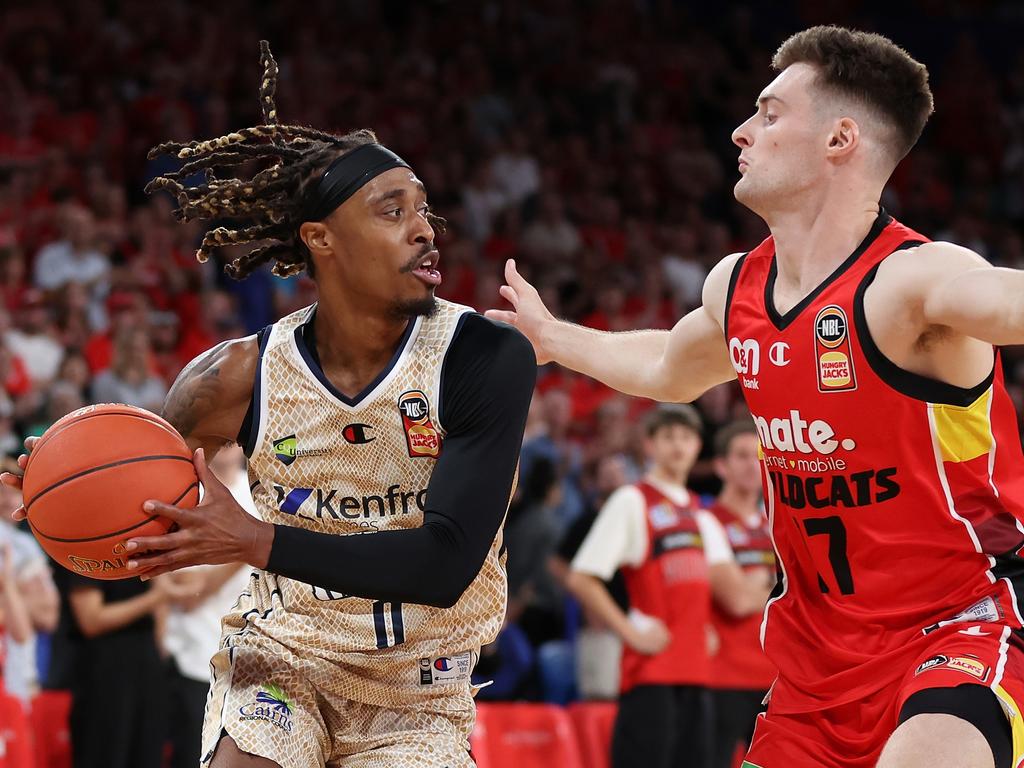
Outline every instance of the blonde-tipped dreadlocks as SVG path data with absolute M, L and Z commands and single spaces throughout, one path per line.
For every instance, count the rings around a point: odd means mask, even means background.
M 166 189 L 176 197 L 179 205 L 175 215 L 180 220 L 243 219 L 253 223 L 247 227 L 218 227 L 207 232 L 196 254 L 198 261 L 205 262 L 216 247 L 267 240 L 273 241 L 236 258 L 224 268 L 235 280 L 244 278 L 260 265 L 272 259 L 275 263 L 272 272 L 283 277 L 297 274 L 305 269 L 312 275 L 312 259 L 298 232 L 301 223 L 302 203 L 306 188 L 338 156 L 361 145 L 378 142 L 375 133 L 364 129 L 339 136 L 302 126 L 278 124 L 275 101 L 278 70 L 267 41 L 260 41 L 262 73 L 260 100 L 263 124 L 239 130 L 214 139 L 184 143 L 166 142 L 151 149 L 148 158 L 172 152 L 185 162 L 179 170 L 154 179 L 146 187 L 147 194 Z M 215 177 L 212 169 L 240 165 L 254 159 L 272 160 L 273 164 L 248 179 Z M 205 170 L 205 184 L 187 188 L 180 181 L 200 170 Z M 443 220 L 431 216 L 431 223 L 443 228 Z

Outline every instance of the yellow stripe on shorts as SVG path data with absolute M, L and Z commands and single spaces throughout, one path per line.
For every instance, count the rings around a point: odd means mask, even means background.
M 1013 759 L 1012 764 L 1013 768 L 1018 768 L 1024 761 L 1024 718 L 1021 713 L 1021 709 L 1008 692 L 999 685 L 996 685 L 993 690 L 999 699 L 1010 721 L 1011 727 Z

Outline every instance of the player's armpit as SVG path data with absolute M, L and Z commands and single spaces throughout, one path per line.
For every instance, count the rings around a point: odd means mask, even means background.
M 202 446 L 207 456 L 211 456 L 222 446 L 234 441 L 240 429 L 252 395 L 259 351 L 255 335 L 222 343 L 199 355 L 182 370 L 168 393 L 161 413 L 182 435 L 193 450 Z

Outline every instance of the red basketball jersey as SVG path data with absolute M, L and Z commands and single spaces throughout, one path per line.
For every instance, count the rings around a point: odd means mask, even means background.
M 1024 537 L 1024 466 L 1015 411 L 1003 385 L 997 353 L 992 376 L 971 390 L 955 387 L 898 368 L 879 351 L 867 327 L 862 300 L 882 260 L 895 251 L 927 240 L 882 212 L 864 241 L 819 287 L 784 315 L 772 303 L 777 266 L 771 237 L 740 259 L 729 283 L 725 333 L 733 363 L 757 427 L 762 448 L 765 501 L 782 577 L 766 609 L 761 642 L 780 674 L 771 696 L 777 712 L 801 712 L 853 701 L 890 684 L 925 644 L 930 630 L 957 621 L 968 634 L 974 621 L 1000 622 L 1014 629 L 1022 627 L 1017 595 L 1024 581 L 1024 561 L 1019 557 Z M 1002 668 L 979 672 L 979 682 L 995 686 Z
M 714 603 L 712 610 L 712 621 L 719 640 L 718 652 L 711 657 L 712 671 L 711 687 L 718 689 L 757 690 L 766 691 L 776 677 L 776 669 L 764 654 L 760 640 L 761 614 L 737 619 L 725 613 Z M 776 560 L 766 519 L 762 515 L 754 527 L 737 518 L 728 508 L 717 502 L 709 510 L 716 516 L 725 531 L 737 562 L 745 571 L 760 568 L 775 570 Z
M 709 680 L 709 664 L 706 633 L 710 620 L 710 593 L 709 572 L 703 540 L 695 513 L 697 509 L 692 496 L 688 507 L 679 506 L 648 482 L 635 484 L 645 498 L 648 535 L 648 555 L 640 566 L 623 566 L 622 571 L 631 607 L 664 623 L 673 637 L 664 652 L 652 656 L 639 653 L 626 646 L 622 649 L 621 690 L 625 692 L 640 684 L 673 685 L 707 685 Z

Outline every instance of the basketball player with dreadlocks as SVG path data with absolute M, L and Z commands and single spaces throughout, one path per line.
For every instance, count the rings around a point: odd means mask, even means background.
M 272 258 L 279 276 L 307 270 L 319 289 L 319 301 L 250 337 L 227 342 L 200 356 L 183 371 L 168 395 L 163 413 L 196 451 L 195 464 L 207 496 L 194 511 L 147 501 L 147 509 L 177 522 L 176 533 L 129 542 L 139 574 L 147 577 L 192 564 L 244 561 L 255 567 L 247 590 L 223 623 L 222 648 L 214 658 L 201 757 L 212 768 L 423 766 L 471 767 L 467 738 L 475 720 L 470 677 L 480 646 L 494 640 L 504 616 L 507 592 L 501 534 L 536 373 L 533 348 L 518 331 L 433 296 L 441 279 L 426 191 L 407 163 L 363 130 L 341 136 L 277 123 L 274 102 L 277 68 L 264 41 L 261 96 L 264 124 L 208 141 L 162 144 L 151 153 L 174 152 L 187 163 L 177 172 L 151 182 L 149 190 L 171 190 L 180 202 L 179 219 L 249 219 L 248 228 L 216 228 L 206 235 L 197 255 L 202 261 L 219 245 L 270 240 L 228 266 L 236 279 Z M 233 440 L 244 446 L 260 522 L 244 512 L 206 468 L 206 458 Z M 255 159 L 275 161 L 248 180 L 217 177 L 210 171 Z M 179 182 L 201 169 L 207 183 L 188 189 Z
M 509 263 L 501 293 L 515 308 L 491 316 L 513 322 L 531 338 L 542 361 L 554 360 L 631 394 L 669 401 L 690 401 L 712 386 L 738 377 L 760 440 L 764 496 L 781 576 L 762 623 L 762 644 L 778 672 L 744 767 L 906 768 L 940 765 L 961 768 L 1012 768 L 1024 763 L 1024 472 L 1017 415 L 1004 385 L 997 345 L 1024 343 L 1024 272 L 993 267 L 977 254 L 951 243 L 933 242 L 894 220 L 878 204 L 888 178 L 919 137 L 933 107 L 926 68 L 884 36 L 818 26 L 785 40 L 772 62 L 779 74 L 756 99 L 756 111 L 731 134 L 739 150 L 735 198 L 766 220 L 772 235 L 747 253 L 727 256 L 708 274 L 701 306 L 667 332 L 601 333 L 558 321 L 545 308 L 536 290 Z

